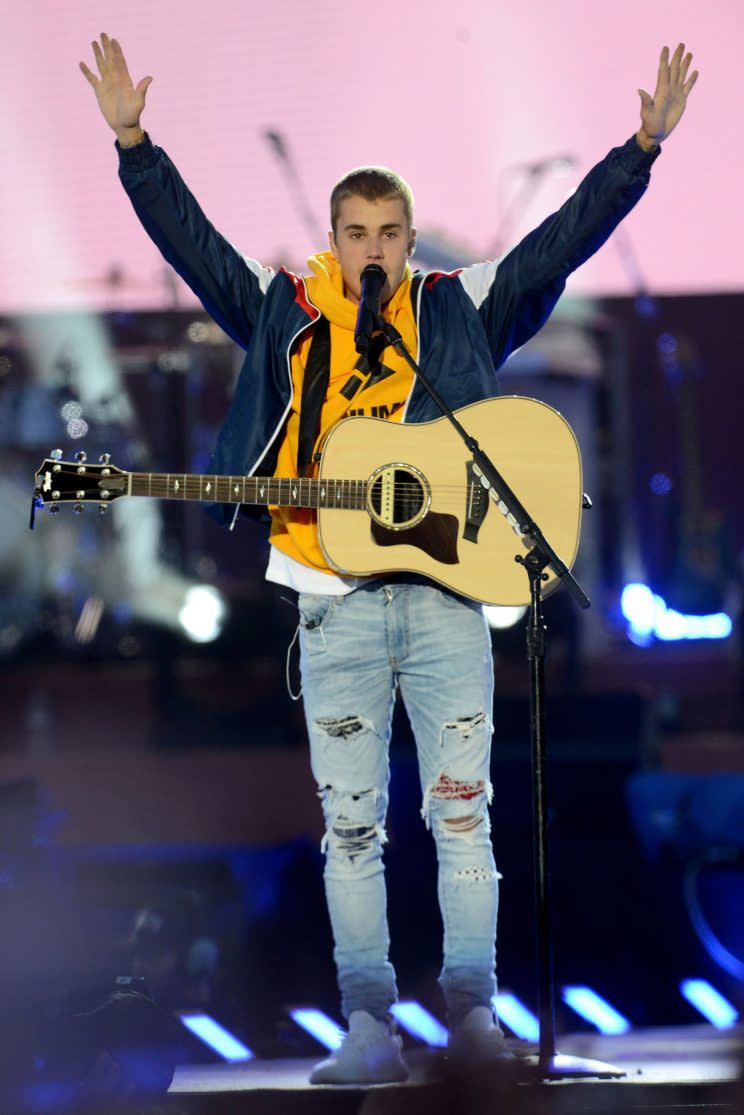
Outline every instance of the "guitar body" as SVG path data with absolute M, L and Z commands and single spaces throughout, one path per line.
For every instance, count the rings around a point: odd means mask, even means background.
M 366 482 L 378 475 L 371 487 L 369 515 L 334 507 L 318 507 L 318 527 L 321 544 L 329 564 L 339 572 L 361 576 L 378 573 L 407 571 L 422 574 L 464 596 L 489 604 L 524 605 L 530 601 L 527 573 L 513 558 L 530 550 L 530 539 L 521 539 L 469 469 L 467 448 L 445 417 L 423 424 L 405 424 L 357 416 L 338 423 L 326 437 L 320 464 L 320 478 L 346 477 Z M 534 399 L 502 395 L 458 410 L 457 418 L 488 455 L 563 562 L 571 568 L 578 549 L 583 495 L 580 451 L 571 427 L 556 410 Z M 556 587 L 557 577 L 549 570 L 543 594 Z

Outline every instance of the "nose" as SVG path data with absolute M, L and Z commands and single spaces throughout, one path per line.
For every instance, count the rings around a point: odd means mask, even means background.
M 367 258 L 372 261 L 378 260 L 383 258 L 382 242 L 381 239 L 370 238 L 367 245 Z

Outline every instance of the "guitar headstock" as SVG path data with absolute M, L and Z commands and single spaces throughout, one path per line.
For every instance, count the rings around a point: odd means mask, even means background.
M 86 503 L 98 503 L 100 513 L 104 513 L 108 505 L 120 496 L 127 494 L 128 474 L 110 463 L 110 453 L 101 454 L 98 464 L 89 463 L 85 451 L 79 451 L 75 456 L 75 461 L 63 461 L 61 450 L 54 450 L 36 471 L 31 523 L 33 527 L 33 510 L 38 507 L 47 506 L 52 513 L 57 512 L 63 503 L 72 503 L 74 513 L 80 513 Z

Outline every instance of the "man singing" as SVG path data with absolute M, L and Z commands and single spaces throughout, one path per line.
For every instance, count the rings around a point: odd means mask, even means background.
M 392 349 L 360 359 L 354 344 L 362 271 L 371 263 L 383 268 L 382 310 L 452 409 L 498 395 L 497 368 L 544 325 L 572 272 L 600 247 L 645 191 L 661 143 L 678 124 L 697 75 L 683 46 L 661 52 L 655 95 L 641 90 L 641 127 L 591 170 L 568 201 L 504 257 L 449 274 L 412 272 L 409 263 L 416 241 L 411 190 L 395 172 L 375 166 L 351 170 L 331 191 L 329 249 L 310 258 L 308 277 L 272 270 L 239 253 L 209 222 L 163 149 L 154 146 L 139 124 L 151 76 L 133 85 L 120 43 L 104 34 L 92 44 L 99 77 L 80 62 L 106 121 L 116 133 L 120 178 L 147 233 L 223 329 L 247 354 L 210 468 L 217 475 L 314 476 L 317 449 L 332 426 L 351 413 L 373 415 L 395 422 L 421 423 L 440 414 L 401 356 Z M 325 884 L 342 1005 L 349 1027 L 341 1048 L 312 1071 L 313 1083 L 379 1083 L 406 1079 L 407 1071 L 389 1013 L 397 997 L 395 972 L 389 960 L 383 853 L 389 774 L 388 750 L 394 697 L 399 686 L 416 740 L 422 792 L 422 815 L 435 840 L 444 937 L 441 981 L 451 1033 L 450 1056 L 499 1059 L 506 1056 L 503 1034 L 493 1011 L 498 878 L 491 845 L 489 816 L 493 683 L 490 635 L 480 606 L 416 575 L 349 577 L 329 567 L 318 537 L 314 510 L 272 507 L 268 579 L 296 590 L 300 631 L 302 689 L 310 743 L 310 757 L 325 816 Z M 234 526 L 239 506 L 218 506 L 223 522 Z

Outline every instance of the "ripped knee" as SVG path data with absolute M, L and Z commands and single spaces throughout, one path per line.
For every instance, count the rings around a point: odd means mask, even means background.
M 371 722 L 357 715 L 332 718 L 317 718 L 314 723 L 319 730 L 332 738 L 346 740 L 366 730 L 374 730 Z
M 321 852 L 338 862 L 342 861 L 352 867 L 362 862 L 370 862 L 381 857 L 382 847 L 387 841 L 381 814 L 382 801 L 380 791 L 372 789 L 357 792 L 336 790 L 331 786 L 325 786 L 320 793 L 323 802 L 327 828 L 321 843 Z
M 385 842 L 384 833 L 378 825 L 363 825 L 344 820 L 340 821 L 327 830 L 321 845 L 321 851 L 327 851 L 329 844 L 333 843 L 334 850 L 341 856 L 352 860 L 361 855 L 367 854 L 372 851 L 375 844 L 381 844 Z
M 467 836 L 486 828 L 490 830 L 487 807 L 492 799 L 492 786 L 487 776 L 490 764 L 490 741 L 492 722 L 486 712 L 482 710 L 453 720 L 443 722 L 441 729 L 441 745 L 442 767 L 437 777 L 425 787 L 421 815 L 429 828 L 431 812 L 435 811 L 442 830 L 446 835 Z
M 454 833 L 463 833 L 472 831 L 482 824 L 484 819 L 483 815 L 477 813 L 454 818 L 444 817 L 442 822 Z
M 426 787 L 421 813 L 427 827 L 431 827 L 431 819 L 433 814 L 440 830 L 445 836 L 468 837 L 482 829 L 490 832 L 488 808 L 493 796 L 492 783 L 486 779 L 462 780 L 454 778 L 446 771 L 442 771 L 436 780 Z
M 487 729 L 489 736 L 492 729 L 492 723 L 483 710 L 474 715 L 463 717 L 444 723 L 442 727 L 442 732 L 443 736 L 450 732 L 456 732 L 461 739 L 468 739 L 473 732 L 483 729 Z

